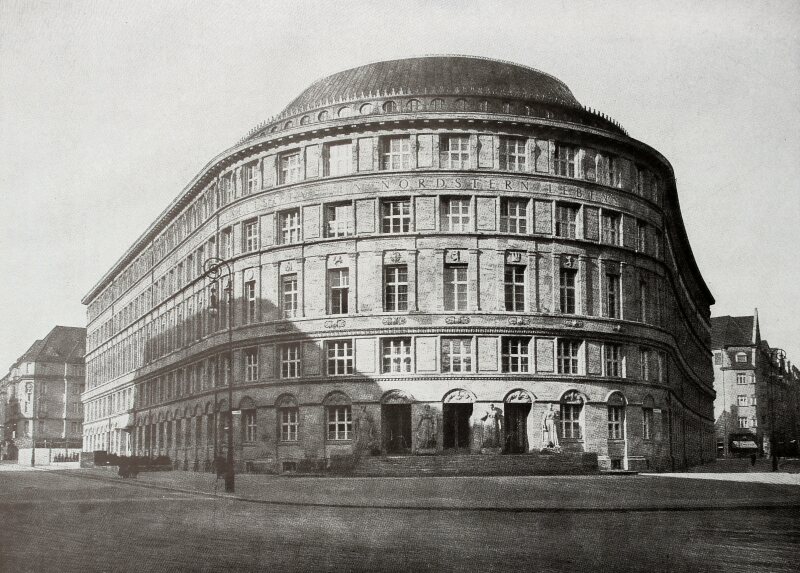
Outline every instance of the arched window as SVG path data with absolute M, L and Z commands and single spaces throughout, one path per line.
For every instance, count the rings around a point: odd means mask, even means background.
M 329 119 L 329 115 L 328 111 L 324 110 L 318 114 L 318 121 L 323 122 L 323 121 L 327 121 Z
M 486 100 L 481 100 L 479 103 L 479 111 L 484 112 L 488 112 L 489 110 L 489 102 Z
M 468 107 L 468 102 L 464 99 L 458 99 L 454 102 L 456 111 L 467 111 Z
M 306 115 L 307 116 L 303 116 L 300 120 L 300 125 L 308 125 L 310 122 L 310 116 Z
M 584 400 L 581 394 L 574 390 L 567 392 L 562 396 L 560 406 L 560 415 L 561 439 L 582 439 L 583 415 L 583 410 Z
M 417 111 L 421 109 L 421 103 L 419 100 L 415 99 L 410 99 L 406 104 L 405 109 L 410 112 Z
M 349 117 L 352 115 L 353 111 L 349 106 L 344 106 L 338 110 L 337 116 L 340 118 L 344 118 Z
M 614 392 L 609 396 L 607 401 L 608 423 L 608 440 L 620 440 L 624 439 L 625 406 L 626 403 L 623 395 L 618 392 Z
M 431 101 L 431 109 L 435 111 L 439 111 L 443 110 L 444 106 L 444 100 L 440 98 L 436 98 Z
M 372 103 L 365 103 L 360 107 L 359 112 L 360 114 L 364 115 L 369 114 L 373 112 L 374 107 Z
M 393 113 L 397 112 L 397 105 L 394 101 L 390 100 L 386 102 L 385 102 L 382 107 L 384 113 Z
M 270 133 L 275 133 L 277 131 L 278 127 L 277 125 L 273 125 L 270 129 Z
M 285 122 L 284 127 L 284 129 L 288 129 L 292 127 L 293 127 L 293 123 L 290 119 L 289 121 Z

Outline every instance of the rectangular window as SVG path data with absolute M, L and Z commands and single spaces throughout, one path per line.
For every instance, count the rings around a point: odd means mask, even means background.
M 509 265 L 505 265 L 504 279 L 505 301 L 505 311 L 512 311 L 521 312 L 525 310 L 525 275 L 526 267 L 521 265 Z
M 296 274 L 290 274 L 281 276 L 281 295 L 282 313 L 284 318 L 292 318 L 297 316 L 298 308 L 298 280 Z
M 526 140 L 523 138 L 500 137 L 500 170 L 520 172 L 526 171 Z
M 558 372 L 561 374 L 578 374 L 578 363 L 579 351 L 581 343 L 579 341 L 567 340 L 559 340 L 557 347 Z
M 621 358 L 621 350 L 619 345 L 613 344 L 604 344 L 605 362 L 605 376 L 610 377 L 622 377 Z
M 737 406 L 747 406 L 748 404 L 748 400 L 746 395 L 737 395 Z
M 556 204 L 555 234 L 559 237 L 576 239 L 578 207 L 574 205 L 564 204 Z
M 646 322 L 649 318 L 648 314 L 649 298 L 648 286 L 646 282 L 640 281 L 639 287 L 640 293 L 639 299 L 640 307 L 640 318 L 641 322 Z
M 740 416 L 742 417 L 738 417 L 738 427 L 741 428 L 748 428 L 749 426 L 749 421 L 747 417 L 745 416 Z
M 471 230 L 470 219 L 470 198 L 442 198 L 442 230 L 453 232 L 467 232 Z
M 620 276 L 615 273 L 607 273 L 605 277 L 605 287 L 607 314 L 608 317 L 619 318 L 620 314 Z
M 441 338 L 441 352 L 442 372 L 449 373 L 472 372 L 472 338 Z
M 253 252 L 259 250 L 259 225 L 258 218 L 243 222 L 243 252 Z
M 257 439 L 257 425 L 256 410 L 244 410 L 242 413 L 242 418 L 244 433 L 244 442 L 255 442 Z
M 296 243 L 301 240 L 300 209 L 292 209 L 292 210 L 281 212 L 278 216 L 281 244 L 287 244 Z
M 244 351 L 245 363 L 245 382 L 253 382 L 258 380 L 259 374 L 258 349 L 248 349 Z
M 500 227 L 501 232 L 520 234 L 525 234 L 527 231 L 527 209 L 528 201 L 523 199 L 501 199 L 501 204 Z
M 410 161 L 411 157 L 410 148 L 410 139 L 406 136 L 399 136 L 397 137 L 386 137 L 381 139 L 380 160 L 380 168 L 383 170 L 405 170 L 410 168 Z
M 620 159 L 613 157 L 609 157 L 609 185 L 613 187 L 620 187 L 622 178 L 621 177 L 621 170 Z
M 332 340 L 326 342 L 327 354 L 327 374 L 331 376 L 348 375 L 353 373 L 353 346 L 351 340 Z
M 556 145 L 554 162 L 556 175 L 571 177 L 575 177 L 575 163 L 576 149 L 572 146 L 560 145 Z
M 520 337 L 503 338 L 502 355 L 502 371 L 508 373 L 529 372 L 529 339 Z
M 757 404 L 757 399 L 755 394 L 754 394 L 750 396 L 750 405 L 752 406 L 756 406 Z
M 249 194 L 256 192 L 258 189 L 258 162 L 253 162 L 244 166 L 244 178 L 246 193 Z
M 350 440 L 352 432 L 352 419 L 350 406 L 327 406 L 328 432 L 327 439 L 333 441 Z
M 337 176 L 350 174 L 353 170 L 353 147 L 350 141 L 345 142 L 339 142 L 330 144 L 326 146 L 325 151 L 324 172 L 325 176 Z
M 637 250 L 640 252 L 647 252 L 647 236 L 648 232 L 647 229 L 648 225 L 642 221 L 637 220 Z
M 738 363 L 745 363 L 748 361 L 748 357 L 746 353 L 742 352 L 738 353 L 737 353 L 735 357 L 735 361 Z
M 352 236 L 354 233 L 354 221 L 353 204 L 349 202 L 342 203 L 330 204 L 325 206 L 325 224 L 324 228 L 326 237 L 341 237 Z
M 400 312 L 408 310 L 408 274 L 406 265 L 384 266 L 384 310 L 387 312 Z
M 467 310 L 468 302 L 468 267 L 465 265 L 445 265 L 444 272 L 444 310 L 458 311 Z
M 411 372 L 411 338 L 388 338 L 382 340 L 382 372 L 387 373 L 407 373 Z
M 233 248 L 232 229 L 229 227 L 221 231 L 220 238 L 220 255 L 223 259 L 228 260 L 233 257 Z M 192 261 L 187 259 L 187 266 L 192 268 Z
M 349 269 L 332 269 L 328 271 L 329 299 L 329 314 L 348 314 L 349 287 Z
M 739 385 L 743 385 L 748 383 L 747 377 L 746 373 L 736 373 L 736 383 Z
M 244 316 L 246 324 L 251 324 L 256 322 L 257 299 L 256 298 L 256 285 L 255 281 L 247 281 L 244 285 L 244 297 L 245 311 Z
M 582 439 L 580 418 L 582 409 L 582 405 L 577 403 L 562 403 L 560 406 L 560 412 L 562 435 L 561 437 L 565 439 Z
M 301 169 L 300 152 L 292 152 L 280 156 L 279 163 L 279 172 L 280 184 L 287 184 L 297 182 L 301 180 Z
M 294 442 L 298 441 L 299 416 L 299 412 L 298 408 L 293 407 L 279 408 L 280 416 L 281 431 L 280 438 L 282 442 Z
M 653 417 L 653 409 L 649 408 L 644 408 L 642 412 L 643 412 L 643 439 L 648 440 L 652 439 Z
M 397 234 L 398 233 L 406 233 L 410 231 L 411 214 L 410 213 L 410 199 L 385 200 L 381 204 L 381 228 L 383 233 Z
M 640 349 L 640 369 L 641 379 L 646 381 L 650 379 L 650 351 L 646 349 Z
M 559 273 L 560 295 L 560 311 L 564 314 L 576 314 L 576 282 L 577 270 L 573 269 L 561 268 Z
M 622 439 L 623 437 L 622 423 L 623 417 L 623 406 L 608 406 L 608 439 Z
M 601 240 L 604 244 L 615 245 L 620 245 L 620 232 L 621 218 L 619 214 L 611 211 L 603 210 L 601 221 L 601 227 L 602 231 L 601 236 Z
M 440 141 L 440 167 L 444 169 L 469 169 L 470 165 L 469 156 L 469 136 L 453 135 L 441 136 Z
M 288 343 L 280 346 L 280 377 L 284 379 L 297 378 L 301 376 L 301 360 L 300 355 L 301 347 L 300 343 Z

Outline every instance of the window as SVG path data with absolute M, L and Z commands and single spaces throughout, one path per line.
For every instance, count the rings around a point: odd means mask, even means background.
M 501 204 L 500 227 L 501 232 L 505 232 L 519 234 L 525 234 L 527 231 L 527 209 L 528 201 L 521 199 L 501 199 Z
M 737 353 L 735 357 L 735 361 L 738 363 L 745 363 L 748 361 L 747 358 L 747 354 L 743 352 L 739 352 L 741 353 Z
M 466 198 L 442 198 L 442 211 L 443 219 L 442 230 L 454 232 L 468 232 L 470 229 L 470 199 Z
M 621 176 L 621 169 L 620 160 L 614 157 L 609 157 L 609 169 L 608 182 L 610 186 L 615 187 L 620 187 L 622 179 Z
M 505 307 L 506 311 L 514 311 L 521 312 L 525 310 L 525 275 L 526 267 L 521 265 L 507 265 L 505 267 L 504 279 L 505 299 Z
M 279 223 L 281 244 L 298 243 L 301 239 L 300 214 L 300 209 L 293 209 L 279 213 L 278 219 Z
M 605 362 L 605 376 L 610 377 L 622 377 L 621 358 L 621 350 L 619 345 L 613 344 L 604 344 Z
M 486 100 L 481 100 L 478 105 L 479 111 L 484 112 L 488 112 L 489 110 L 489 102 Z
M 288 343 L 280 346 L 280 377 L 284 379 L 297 378 L 301 376 L 301 368 L 300 351 L 301 347 L 300 343 Z
M 284 442 L 293 442 L 298 441 L 299 415 L 299 410 L 295 407 L 285 407 L 279 409 L 280 414 L 280 439 Z
M 472 338 L 441 338 L 441 352 L 442 372 L 449 373 L 472 372 Z
M 327 406 L 328 432 L 327 438 L 334 441 L 347 440 L 351 439 L 352 427 L 352 421 L 351 406 Z
M 259 250 L 259 229 L 258 218 L 243 222 L 243 252 L 251 252 Z
M 752 406 L 756 406 L 757 404 L 757 399 L 755 394 L 752 394 L 750 397 L 750 405 Z M 77 411 L 76 413 L 78 413 Z
M 446 265 L 444 269 L 444 309 L 458 311 L 467 310 L 468 302 L 468 282 L 467 273 L 468 269 L 467 265 Z
M 229 227 L 221 231 L 220 238 L 220 255 L 225 261 L 233 257 L 233 250 L 232 229 Z M 187 258 L 187 267 L 192 268 L 192 261 Z
M 559 340 L 557 347 L 558 372 L 562 374 L 578 374 L 578 359 L 580 346 L 581 342 L 570 340 Z
M 382 340 L 382 372 L 387 373 L 406 373 L 411 372 L 411 338 L 388 338 Z
M 279 170 L 280 184 L 285 184 L 297 182 L 301 180 L 301 171 L 300 152 L 294 152 L 286 154 L 280 156 L 279 163 L 280 172 Z
M 576 150 L 574 147 L 562 145 L 556 145 L 554 161 L 555 165 L 555 171 L 556 175 L 571 177 L 575 177 L 575 160 Z
M 736 373 L 736 381 L 737 385 L 741 385 L 748 384 L 747 375 L 746 373 Z
M 643 422 L 643 439 L 648 440 L 652 439 L 653 419 L 653 414 L 654 412 L 652 408 L 643 408 L 642 412 L 643 416 L 642 420 Z
M 623 431 L 624 409 L 623 405 L 616 405 L 608 404 L 608 439 L 616 440 L 619 439 L 623 439 Z
M 526 171 L 526 140 L 522 138 L 501 137 L 499 153 L 500 165 L 501 170 L 520 172 Z
M 612 245 L 619 245 L 620 237 L 620 230 L 621 218 L 619 214 L 611 211 L 603 210 L 601 221 L 601 230 L 602 228 L 601 239 L 602 243 Z
M 330 237 L 341 237 L 352 236 L 354 232 L 353 204 L 350 202 L 331 204 L 325 206 L 325 236 Z
M 352 108 L 348 106 L 343 106 L 345 107 L 340 108 L 337 113 L 337 117 L 342 118 L 344 118 L 352 116 L 353 112 Z
M 417 111 L 421 109 L 421 103 L 419 100 L 415 99 L 410 99 L 406 104 L 405 109 L 410 112 Z
M 739 417 L 738 418 L 738 427 L 741 428 L 748 428 L 749 426 L 749 421 L 747 417 L 745 416 L 741 416 Z
M 444 169 L 469 169 L 470 165 L 469 154 L 469 136 L 454 135 L 440 137 L 440 167 Z
M 582 439 L 582 427 L 581 420 L 583 405 L 583 398 L 578 392 L 573 390 L 566 393 L 562 399 L 560 406 L 560 415 L 561 435 L 562 439 Z
M 380 169 L 384 170 L 410 169 L 410 141 L 408 137 L 401 136 L 399 137 L 386 137 L 381 140 Z
M 300 121 L 300 125 L 306 125 L 310 124 L 311 119 L 310 118 L 307 114 L 306 116 L 301 117 Z
M 466 100 L 462 99 L 457 99 L 454 103 L 454 107 L 456 111 L 467 111 L 468 107 L 468 104 Z
M 349 285 L 349 269 L 333 269 L 328 271 L 329 297 L 329 314 L 348 314 Z
M 372 103 L 364 103 L 359 109 L 359 113 L 363 115 L 366 115 L 371 113 L 374 111 L 374 107 Z
M 620 314 L 620 276 L 615 273 L 607 273 L 605 276 L 606 299 L 607 317 L 619 318 Z
M 529 358 L 528 354 L 529 340 L 528 338 L 513 337 L 515 338 L 504 338 L 502 349 L 502 371 L 508 373 L 529 372 Z
M 392 234 L 409 232 L 411 219 L 410 208 L 410 199 L 397 199 L 397 200 L 382 201 L 381 208 L 382 232 Z
M 245 365 L 245 382 L 253 382 L 258 380 L 259 374 L 258 349 L 248 349 L 244 351 Z
M 319 113 L 317 117 L 318 121 L 323 122 L 328 120 L 330 116 L 328 111 L 324 110 Z
M 748 404 L 748 400 L 746 395 L 737 395 L 737 406 L 747 406 Z
M 255 442 L 257 438 L 257 427 L 256 410 L 252 409 L 250 410 L 242 410 L 242 417 L 244 433 L 244 442 Z
M 297 316 L 298 306 L 298 282 L 296 274 L 290 274 L 281 276 L 281 290 L 282 312 L 284 318 L 292 318 Z
M 251 324 L 256 322 L 256 312 L 257 308 L 256 291 L 256 285 L 255 281 L 247 281 L 244 285 L 244 301 L 245 307 L 244 318 L 246 323 Z
M 258 166 L 257 161 L 244 166 L 244 177 L 245 187 L 247 194 L 253 193 L 258 190 Z
M 325 176 L 338 176 L 350 174 L 353 170 L 353 147 L 350 141 L 334 143 L 327 145 L 325 149 L 324 172 Z
M 640 294 L 639 298 L 640 308 L 640 318 L 641 322 L 646 322 L 649 318 L 648 314 L 649 297 L 648 286 L 646 282 L 640 281 L 639 288 L 640 286 Z
M 391 100 L 387 101 L 383 104 L 382 109 L 384 113 L 395 113 L 399 110 L 398 109 L 396 102 L 395 102 Z
M 439 111 L 443 110 L 444 106 L 444 100 L 439 98 L 431 100 L 431 109 L 434 111 Z
M 556 210 L 555 233 L 557 237 L 569 238 L 576 238 L 578 207 L 574 205 L 562 204 L 556 204 Z
M 647 252 L 647 236 L 648 232 L 646 223 L 637 220 L 637 250 L 640 252 Z
M 406 265 L 384 266 L 384 311 L 389 312 L 400 312 L 408 310 L 408 274 Z
M 348 340 L 333 340 L 326 342 L 327 352 L 327 372 L 328 376 L 348 375 L 353 373 L 353 350 L 352 341 Z
M 575 269 L 561 268 L 559 276 L 560 292 L 560 312 L 566 314 L 575 314 L 576 310 L 576 278 L 577 272 Z
M 650 351 L 646 349 L 640 348 L 640 371 L 641 379 L 646 381 L 650 379 Z

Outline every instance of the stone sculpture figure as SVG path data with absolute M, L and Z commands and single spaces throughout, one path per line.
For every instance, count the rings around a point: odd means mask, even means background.
M 362 406 L 360 414 L 355 423 L 354 432 L 356 439 L 356 449 L 362 451 L 371 451 L 376 448 L 375 431 L 375 424 L 372 415 L 367 411 L 366 406 Z
M 548 409 L 545 411 L 542 417 L 542 447 L 552 449 L 560 447 L 556 430 L 556 414 L 551 403 Z
M 420 417 L 416 433 L 417 445 L 417 449 L 432 449 L 436 447 L 436 417 L 430 405 L 425 405 Z
M 483 424 L 483 447 L 492 448 L 501 447 L 501 437 L 503 417 L 503 411 L 491 403 L 489 410 L 482 416 L 481 420 Z

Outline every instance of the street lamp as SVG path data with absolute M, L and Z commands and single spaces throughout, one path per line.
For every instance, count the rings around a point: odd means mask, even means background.
M 781 381 L 786 354 L 784 350 L 779 348 L 774 348 L 770 350 L 770 355 L 772 359 L 770 364 L 771 370 L 775 366 L 774 362 L 777 358 L 778 364 L 779 374 L 777 375 L 770 373 L 770 438 L 770 444 L 772 463 L 772 471 L 778 471 L 777 445 L 776 440 L 776 426 L 774 400 L 775 384 Z
M 227 297 L 227 320 L 229 365 L 230 371 L 228 379 L 228 412 L 227 453 L 225 473 L 225 491 L 231 493 L 235 491 L 235 480 L 233 450 L 233 375 L 232 330 L 232 272 L 229 263 L 222 259 L 215 257 L 210 257 L 204 264 L 204 272 L 203 276 L 212 282 L 212 290 L 209 303 L 211 313 L 218 312 L 219 302 L 213 285 L 223 276 L 226 280 L 225 290 Z

